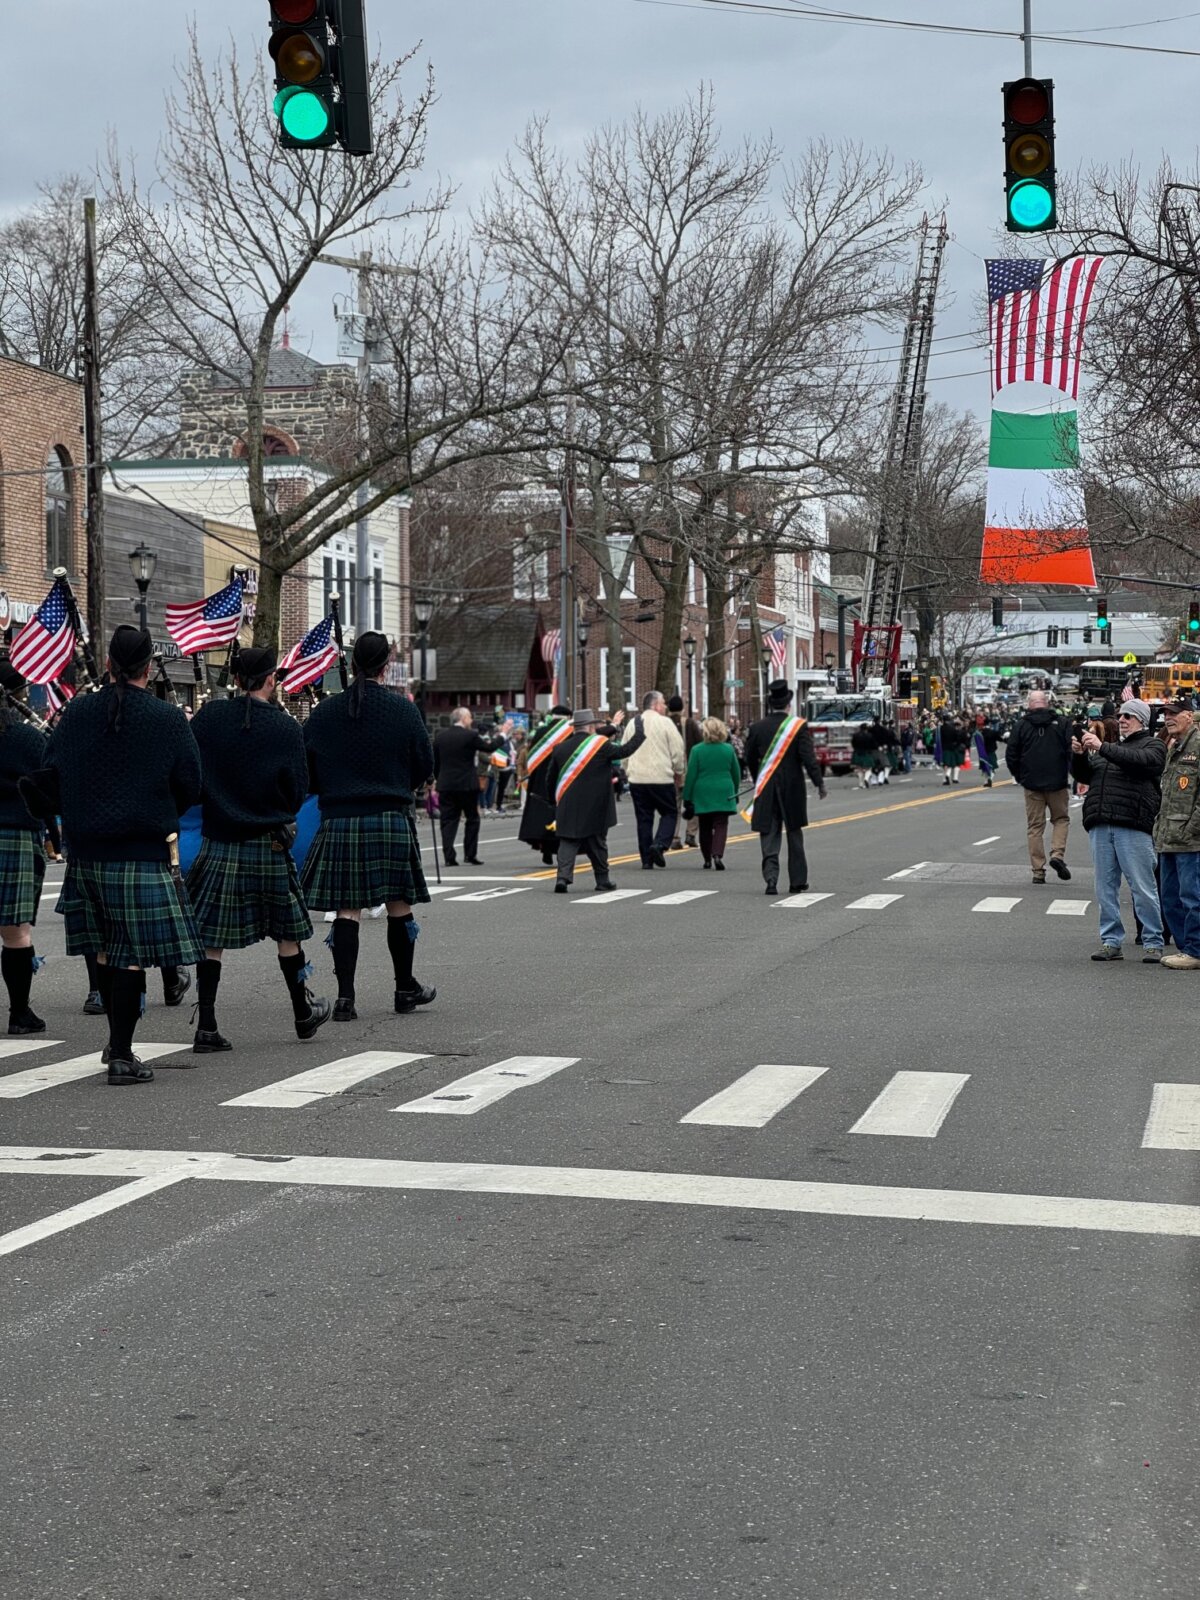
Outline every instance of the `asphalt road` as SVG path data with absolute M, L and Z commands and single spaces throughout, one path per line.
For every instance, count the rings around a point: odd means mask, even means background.
M 296 1042 L 272 949 L 228 959 L 219 1020 L 238 1048 L 188 1071 L 189 1010 L 164 1010 L 155 979 L 139 1039 L 164 1049 L 153 1086 L 117 1093 L 91 1063 L 54 1069 L 99 1048 L 104 1023 L 81 1016 L 84 981 L 45 902 L 34 1000 L 57 1042 L 0 1063 L 0 1593 L 30 1600 L 339 1600 L 348 1595 L 503 1600 L 731 1600 L 770 1595 L 817 1600 L 1192 1600 L 1198 1590 L 1195 1510 L 1200 1104 L 1193 975 L 1086 959 L 1097 943 L 1091 872 L 1077 815 L 1068 852 L 1073 880 L 1034 888 L 1023 858 L 1023 808 L 1013 788 L 945 790 L 924 773 L 866 794 L 841 781 L 812 812 L 809 903 L 764 898 L 754 840 L 731 843 L 725 875 L 702 872 L 695 852 L 671 855 L 666 872 L 614 871 L 628 898 L 594 896 L 583 872 L 571 897 L 555 897 L 507 820 L 485 823 L 482 869 L 461 867 L 423 915 L 416 972 L 440 990 L 428 1012 L 393 1016 L 384 923 L 365 921 L 357 1022 Z

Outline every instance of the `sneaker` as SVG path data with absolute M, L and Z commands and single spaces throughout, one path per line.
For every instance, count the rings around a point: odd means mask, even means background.
M 319 1027 L 325 1023 L 332 1016 L 332 1007 L 328 999 L 313 997 L 310 992 L 308 996 L 310 1007 L 308 1016 L 303 1019 L 295 1018 L 295 1028 L 297 1036 L 302 1040 L 312 1039 Z
M 1097 962 L 1123 961 L 1123 953 L 1120 947 L 1105 944 L 1101 946 L 1099 950 L 1092 953 L 1091 960 Z M 1196 962 L 1199 967 L 1200 962 Z
M 1062 858 L 1055 858 L 1051 857 L 1049 861 L 1049 866 L 1063 882 L 1071 880 L 1071 873 Z
M 1174 970 L 1200 970 L 1200 958 L 1180 952 L 1168 956 L 1164 955 L 1161 960 L 1161 965 Z
M 93 990 L 89 992 L 82 1009 L 85 1015 L 105 1015 L 105 1009 L 102 997 L 98 991 Z
M 1144 948 L 1142 958 L 1143 964 L 1158 964 L 1162 962 L 1164 955 L 1163 947 L 1148 947 Z
M 1044 885 L 1047 880 L 1044 872 L 1040 873 L 1034 872 L 1030 881 L 1035 885 Z
M 394 996 L 394 1009 L 396 1013 L 403 1014 L 414 1011 L 417 1006 L 430 1004 L 436 997 L 436 988 L 415 984 L 409 989 L 396 989 Z

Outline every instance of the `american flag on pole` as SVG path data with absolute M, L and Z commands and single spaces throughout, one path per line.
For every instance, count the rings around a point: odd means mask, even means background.
M 561 637 L 561 630 L 554 629 L 545 631 L 542 641 L 542 658 L 548 664 L 554 663 L 560 651 Z
M 1048 260 L 987 260 L 987 271 L 993 395 L 1015 382 L 1039 383 L 1078 399 L 1085 324 L 1102 258 L 1081 256 L 1059 263 Z
M 57 578 L 48 595 L 14 640 L 9 653 L 11 664 L 31 683 L 46 684 L 61 674 L 72 657 L 76 640 L 71 621 L 66 586 Z
M 45 690 L 47 703 L 51 714 L 56 714 L 65 708 L 66 704 L 75 696 L 75 689 L 68 684 L 59 682 L 46 683 Z
M 239 576 L 213 596 L 190 604 L 169 606 L 164 610 L 167 630 L 184 655 L 191 655 L 230 644 L 237 635 L 242 621 L 244 582 Z
M 288 693 L 297 694 L 305 687 L 320 680 L 336 663 L 338 654 L 333 638 L 333 617 L 326 616 L 285 654 L 278 667 L 279 675 L 285 678 L 285 687 Z
M 785 676 L 788 650 L 787 640 L 784 628 L 780 625 L 767 634 L 765 641 L 770 651 L 772 667 L 777 676 Z

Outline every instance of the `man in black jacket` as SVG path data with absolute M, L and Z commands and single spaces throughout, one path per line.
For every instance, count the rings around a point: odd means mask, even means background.
M 577 856 L 582 849 L 593 867 L 595 892 L 609 892 L 616 888 L 609 875 L 607 833 L 617 820 L 612 780 L 613 766 L 639 750 L 647 738 L 641 716 L 635 719 L 632 735 L 621 745 L 616 739 L 624 714 L 617 711 L 611 724 L 601 732 L 595 711 L 585 708 L 573 713 L 573 733 L 556 747 L 548 762 L 547 788 L 554 798 L 558 852 L 558 867 L 554 893 L 566 895 L 573 880 Z
M 827 793 L 806 720 L 791 715 L 792 692 L 785 680 L 774 680 L 768 687 L 768 715 L 751 725 L 746 739 L 746 759 L 755 785 L 751 829 L 759 834 L 766 895 L 777 894 L 781 842 L 785 832 L 788 845 L 789 893 L 801 893 L 808 889 L 808 872 L 802 834 L 807 822 L 806 771 L 822 800 Z
M 269 937 L 277 942 L 279 965 L 290 997 L 297 1037 L 310 1040 L 331 1014 L 330 1002 L 312 997 L 306 980 L 311 973 L 300 942 L 313 934 L 291 853 L 296 814 L 308 791 L 308 774 L 302 727 L 271 701 L 276 687 L 276 658 L 273 650 L 250 647 L 239 652 L 238 681 L 245 698 L 209 701 L 191 723 L 203 765 L 202 844 L 187 881 L 205 954 L 197 971 L 198 1025 L 192 1049 L 198 1054 L 230 1050 L 233 1046 L 218 1030 L 215 1007 L 225 949 L 240 950 Z
M 1045 884 L 1047 862 L 1044 838 L 1047 813 L 1052 826 L 1049 865 L 1061 880 L 1069 880 L 1071 875 L 1064 860 L 1069 828 L 1069 774 L 1071 735 L 1069 724 L 1053 714 L 1045 691 L 1031 691 L 1028 697 L 1026 714 L 1017 725 L 1006 746 L 1006 763 L 1014 779 L 1025 791 L 1028 848 L 1034 884 Z
M 1139 699 L 1122 702 L 1118 716 L 1119 742 L 1105 742 L 1089 730 L 1074 744 L 1088 755 L 1093 770 L 1081 813 L 1093 855 L 1102 947 L 1091 958 L 1096 961 L 1122 961 L 1124 930 L 1120 907 L 1120 887 L 1122 875 L 1130 885 L 1135 913 L 1142 926 L 1143 962 L 1156 964 L 1162 961 L 1164 938 L 1159 896 L 1155 878 L 1155 852 L 1152 836 L 1161 801 L 1160 780 L 1167 758 L 1166 746 L 1149 731 L 1150 707 Z
M 489 738 L 473 729 L 471 710 L 460 706 L 451 713 L 451 726 L 439 732 L 434 741 L 434 775 L 438 793 L 443 854 L 446 865 L 456 866 L 455 842 L 460 817 L 465 818 L 464 855 L 468 864 L 483 865 L 477 856 L 480 830 L 479 793 L 476 758 L 480 754 L 490 754 L 499 749 L 512 726 L 511 720 L 504 721 L 495 737 Z

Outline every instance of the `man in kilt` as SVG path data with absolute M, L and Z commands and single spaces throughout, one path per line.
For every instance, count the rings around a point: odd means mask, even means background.
M 49 739 L 45 767 L 34 779 L 41 816 L 60 811 L 70 844 L 70 859 L 57 909 L 65 918 L 67 955 L 98 955 L 97 976 L 109 1023 L 108 1083 L 122 1086 L 150 1082 L 154 1073 L 133 1054 L 133 1038 L 143 1004 L 146 968 L 194 966 L 204 956 L 186 890 L 171 864 L 170 836 L 178 834 L 180 814 L 201 799 L 200 756 L 187 719 L 147 691 L 153 650 L 150 633 L 124 624 L 113 633 L 108 656 L 109 682 L 97 692 L 76 695 Z
M 224 950 L 240 950 L 269 937 L 277 942 L 279 965 L 291 1001 L 297 1037 L 309 1040 L 332 1013 L 329 1000 L 314 998 L 306 986 L 311 973 L 300 942 L 313 934 L 290 849 L 295 832 L 295 816 L 307 792 L 307 765 L 302 727 L 271 701 L 276 687 L 276 655 L 270 649 L 248 648 L 239 652 L 237 678 L 245 698 L 207 702 L 190 724 L 202 757 L 202 845 L 186 882 L 206 955 L 197 968 L 198 1024 L 192 1049 L 197 1053 L 225 1052 L 233 1047 L 218 1029 L 215 1007 Z
M 16 704 L 22 701 L 26 681 L 5 656 L 0 657 L 0 688 L 4 692 L 0 711 L 0 967 L 9 1001 L 9 1035 L 26 1035 L 46 1032 L 46 1023 L 32 1011 L 29 1004 L 32 979 L 37 966 L 32 930 L 36 920 L 46 863 L 41 824 L 32 819 L 18 787 L 20 779 L 29 777 L 45 764 L 46 737 L 21 716 Z
M 430 781 L 433 770 L 432 748 L 422 716 L 410 700 L 383 687 L 390 650 L 387 638 L 378 632 L 366 632 L 358 636 L 353 649 L 354 682 L 346 693 L 329 697 L 314 709 L 304 728 L 311 791 L 319 797 L 321 822 L 303 867 L 302 888 L 310 909 L 337 913 L 329 940 L 339 990 L 333 1013 L 334 1021 L 355 1020 L 355 988 L 361 908 L 386 903 L 388 945 L 394 968 L 394 1011 L 404 1014 L 435 999 L 436 990 L 413 979 L 414 949 L 419 930 L 411 906 L 430 901 L 420 860 L 413 810 L 414 793 Z

